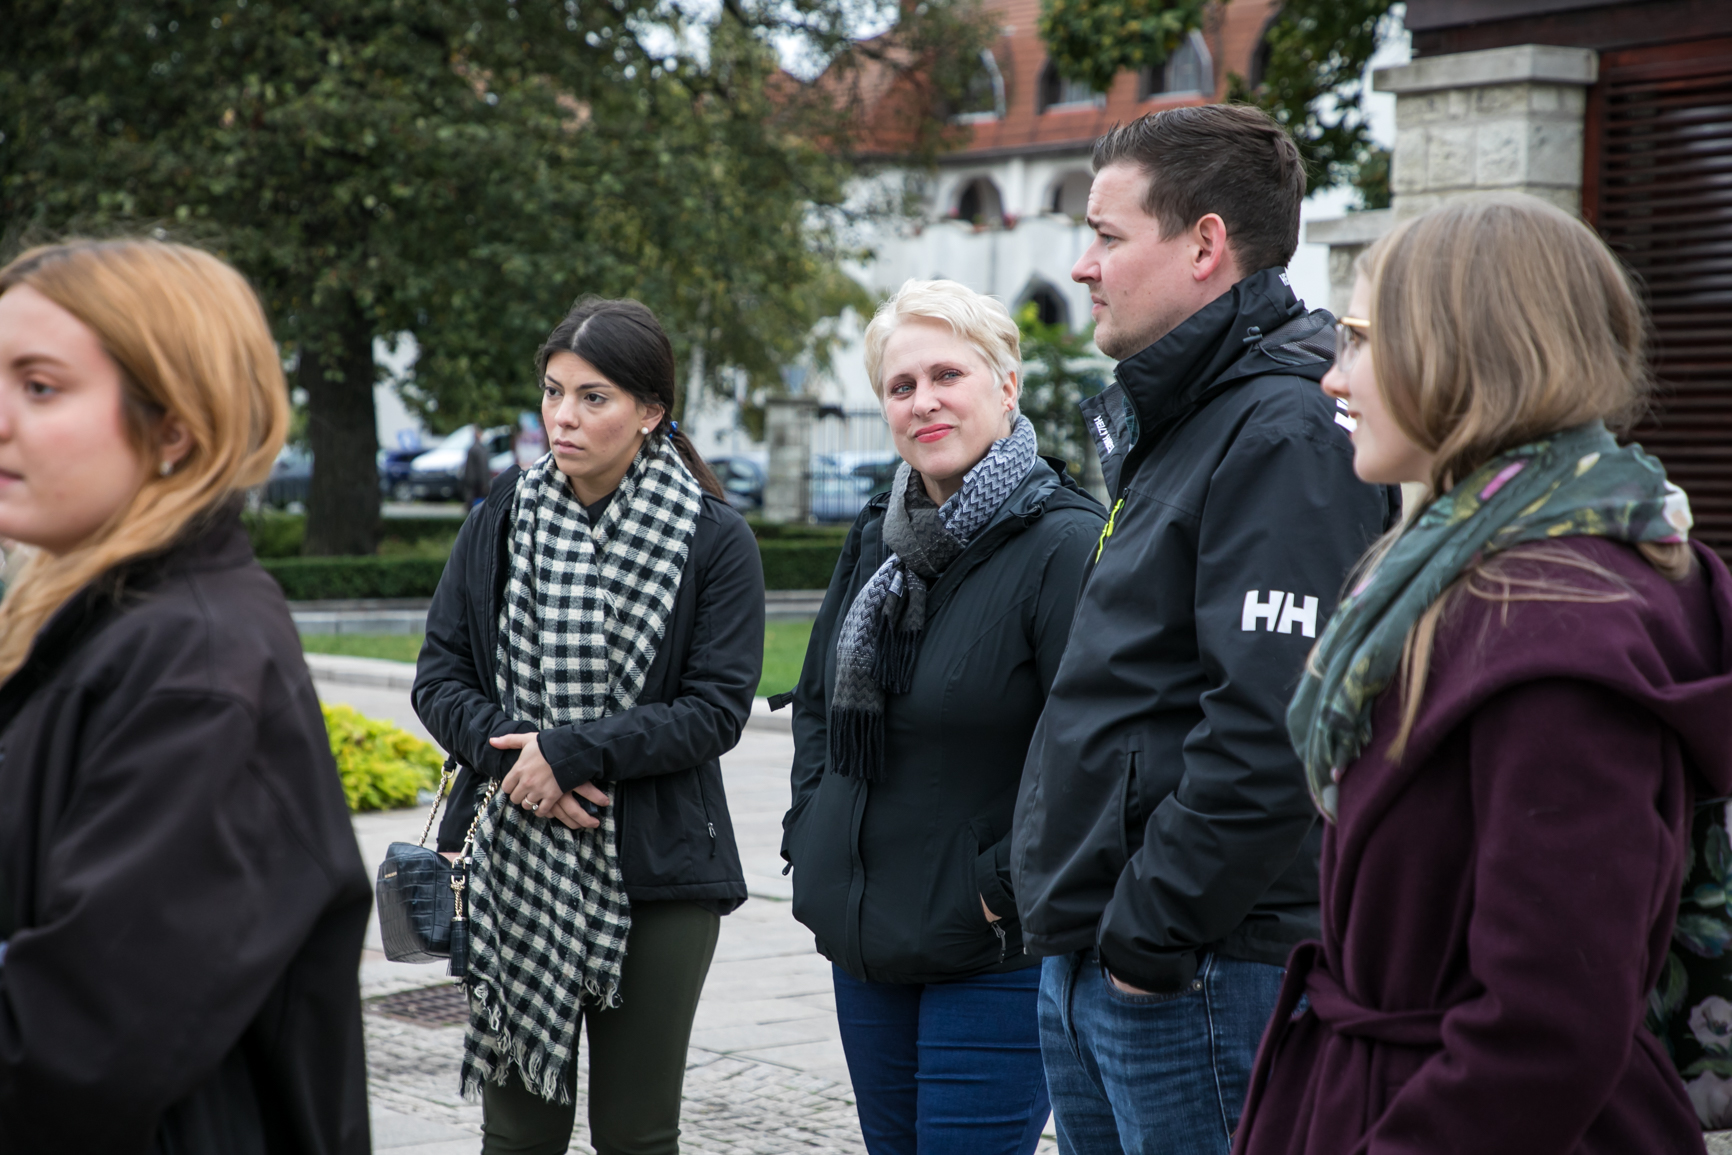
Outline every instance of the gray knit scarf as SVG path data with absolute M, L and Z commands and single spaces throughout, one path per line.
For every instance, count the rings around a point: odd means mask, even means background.
M 897 470 L 883 524 L 884 541 L 892 553 L 861 589 L 848 611 L 838 637 L 836 679 L 829 710 L 830 768 L 839 775 L 874 780 L 882 777 L 885 694 L 908 693 L 925 621 L 928 589 L 983 528 L 1032 469 L 1037 458 L 1036 435 L 1028 419 L 1019 415 L 1010 435 L 993 443 L 987 455 L 965 475 L 963 486 L 939 507 L 928 497 L 917 473 L 904 461 Z
M 664 437 L 649 438 L 594 527 L 549 454 L 519 477 L 513 506 L 509 570 L 498 630 L 497 687 L 502 711 L 541 729 L 580 723 L 633 708 L 671 617 L 701 503 L 701 490 Z M 514 1067 L 527 1088 L 549 1102 L 569 1103 L 580 1005 L 586 1001 L 610 1008 L 619 1003 L 619 978 L 632 918 L 619 866 L 614 808 L 603 808 L 600 828 L 573 831 L 554 819 L 533 816 L 497 800 L 478 823 L 469 878 L 469 1018 L 462 1071 L 462 1092 L 474 1098 L 485 1081 L 503 1085 Z

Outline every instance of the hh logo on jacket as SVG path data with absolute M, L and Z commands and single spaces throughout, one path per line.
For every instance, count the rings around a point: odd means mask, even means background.
M 1242 631 L 1256 631 L 1258 621 L 1263 622 L 1263 629 L 1285 634 L 1292 633 L 1294 625 L 1298 624 L 1304 637 L 1313 639 L 1316 635 L 1319 600 L 1316 596 L 1305 596 L 1301 605 L 1299 596 L 1293 593 L 1274 590 L 1268 592 L 1267 601 L 1259 597 L 1260 591 L 1250 590 L 1245 595 L 1241 620 Z

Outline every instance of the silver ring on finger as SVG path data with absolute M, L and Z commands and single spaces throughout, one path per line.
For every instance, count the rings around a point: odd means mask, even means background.
M 532 802 L 526 801 L 524 804 L 524 808 L 532 813 L 536 812 L 539 807 L 539 802 Z

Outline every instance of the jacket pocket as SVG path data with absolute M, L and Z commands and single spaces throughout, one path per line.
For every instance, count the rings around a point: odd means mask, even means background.
M 1129 857 L 1142 845 L 1146 815 L 1139 792 L 1139 773 L 1140 751 L 1134 741 L 1125 753 L 1123 779 L 1120 785 L 1119 812 L 1119 847 L 1121 864 L 1128 862 Z
M 976 872 L 979 856 L 990 843 L 990 833 L 973 820 L 958 829 L 941 865 L 934 903 L 925 938 L 927 973 L 969 973 L 997 964 L 1004 950 L 1003 940 L 985 916 Z

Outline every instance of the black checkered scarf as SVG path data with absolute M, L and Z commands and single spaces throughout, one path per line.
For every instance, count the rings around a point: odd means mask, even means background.
M 988 453 L 965 475 L 962 489 L 936 507 L 909 464 L 899 465 L 882 525 L 883 538 L 892 553 L 855 596 L 838 636 L 836 676 L 829 709 L 828 735 L 831 771 L 843 776 L 877 780 L 882 776 L 885 694 L 908 693 L 925 621 L 928 588 L 985 526 L 1032 469 L 1037 457 L 1036 433 L 1028 419 L 1019 415 L 1010 435 L 993 443 Z
M 519 477 L 513 506 L 509 570 L 500 617 L 497 684 L 504 713 L 544 729 L 619 713 L 635 705 L 672 613 L 701 503 L 701 490 L 664 437 L 649 438 L 594 527 L 549 454 Z M 476 831 L 469 887 L 469 1019 L 462 1072 L 462 1092 L 473 1099 L 487 1080 L 503 1085 L 514 1067 L 527 1088 L 549 1102 L 569 1103 L 581 1003 L 618 1006 L 620 974 L 632 917 L 619 866 L 614 809 L 603 808 L 600 828 L 578 831 L 500 800 L 488 809 Z

